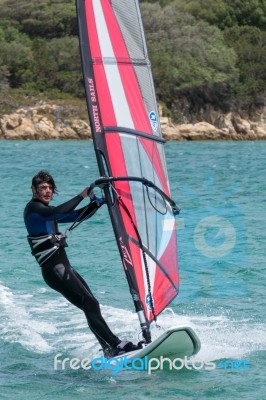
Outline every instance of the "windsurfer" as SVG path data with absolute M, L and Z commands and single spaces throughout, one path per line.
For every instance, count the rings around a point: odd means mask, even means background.
M 88 187 L 75 197 L 64 203 L 55 207 L 49 205 L 54 193 L 56 193 L 56 185 L 52 176 L 46 171 L 40 171 L 32 179 L 32 189 L 33 197 L 26 206 L 24 212 L 24 220 L 28 233 L 28 240 L 33 254 L 41 267 L 43 277 L 48 286 L 59 292 L 69 301 L 84 312 L 89 326 L 102 347 L 105 357 L 111 357 L 141 348 L 141 345 L 135 345 L 130 342 L 125 340 L 121 341 L 110 329 L 102 316 L 99 304 L 97 300 L 93 295 L 89 287 L 82 277 L 72 267 L 69 261 L 65 249 L 66 245 L 66 237 L 59 232 L 58 223 L 73 222 L 82 216 L 82 220 L 91 217 L 105 202 L 103 198 L 98 198 L 94 196 L 88 206 L 75 210 L 79 203 L 88 196 Z

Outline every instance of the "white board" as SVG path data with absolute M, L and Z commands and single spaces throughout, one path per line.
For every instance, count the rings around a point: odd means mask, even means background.
M 162 356 L 168 358 L 172 360 L 178 358 L 190 357 L 198 353 L 200 349 L 201 345 L 200 341 L 198 337 L 194 331 L 189 327 L 173 327 L 166 331 L 152 342 L 143 348 L 139 350 L 132 352 L 125 353 L 119 356 L 115 357 L 119 359 L 126 356 L 128 360 L 133 360 L 137 358 L 144 358 L 146 355 L 149 358 L 158 358 Z

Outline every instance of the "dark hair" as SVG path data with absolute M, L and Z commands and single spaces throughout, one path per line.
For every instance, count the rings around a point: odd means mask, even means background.
M 32 179 L 32 186 L 34 186 L 37 190 L 37 186 L 42 183 L 44 182 L 50 184 L 52 187 L 54 193 L 57 193 L 57 188 L 55 182 L 53 178 L 49 173 L 49 172 L 45 170 L 40 170 Z

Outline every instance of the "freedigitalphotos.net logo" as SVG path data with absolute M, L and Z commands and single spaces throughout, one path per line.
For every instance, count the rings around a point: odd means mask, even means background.
M 178 371 L 186 369 L 189 370 L 206 370 L 210 371 L 218 368 L 228 370 L 241 370 L 249 368 L 249 362 L 246 360 L 228 360 L 214 361 L 190 360 L 188 357 L 171 359 L 167 357 L 161 356 L 157 358 L 149 358 L 149 357 L 129 359 L 125 356 L 121 358 L 113 358 L 107 359 L 103 356 L 94 358 L 92 360 L 88 357 L 83 359 L 66 357 L 62 359 L 62 353 L 58 353 L 54 358 L 54 370 L 65 370 L 67 369 L 78 370 L 82 369 L 87 371 L 92 369 L 98 371 L 111 371 L 112 375 L 115 375 L 122 371 L 146 371 L 150 376 L 154 371 L 171 370 Z
M 191 300 L 205 293 L 213 297 L 242 297 L 247 295 L 247 288 L 238 271 L 244 269 L 248 263 L 246 234 L 244 220 L 244 213 L 240 204 L 235 203 L 237 188 L 234 184 L 221 193 L 216 188 L 214 176 L 211 172 L 202 183 L 201 190 L 205 194 L 198 195 L 195 191 L 188 187 L 181 188 L 181 192 L 185 196 L 186 202 L 178 219 L 179 259 L 182 266 L 182 290 L 180 298 L 184 292 L 185 300 Z

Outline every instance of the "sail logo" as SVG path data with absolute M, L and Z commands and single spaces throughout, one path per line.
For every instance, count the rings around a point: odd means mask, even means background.
M 147 307 L 149 311 L 152 311 L 153 301 L 153 299 L 150 293 L 149 292 L 146 296 L 145 300 L 146 304 Z
M 101 127 L 100 123 L 99 116 L 98 106 L 96 105 L 94 106 L 92 106 L 93 117 L 95 129 L 96 132 L 101 133 Z
M 119 240 L 120 246 L 123 256 L 123 264 L 126 271 L 127 269 L 127 265 L 129 264 L 132 268 L 133 264 L 131 257 L 127 248 L 124 244 L 123 241 L 122 237 L 120 237 Z
M 157 113 L 156 115 L 155 111 L 151 111 L 149 114 L 149 117 L 150 121 L 153 131 L 157 131 L 158 127 L 158 122 Z
M 90 98 L 92 102 L 96 102 L 96 97 L 95 92 L 94 83 L 92 78 L 88 78 L 88 85 L 90 93 Z
M 94 128 L 96 133 L 101 133 L 101 127 L 99 115 L 99 112 L 97 104 L 93 105 L 92 106 L 92 112 L 93 116 Z M 90 94 L 90 99 L 92 103 L 96 103 L 96 95 L 95 91 L 94 82 L 92 78 L 88 78 L 88 86 Z

